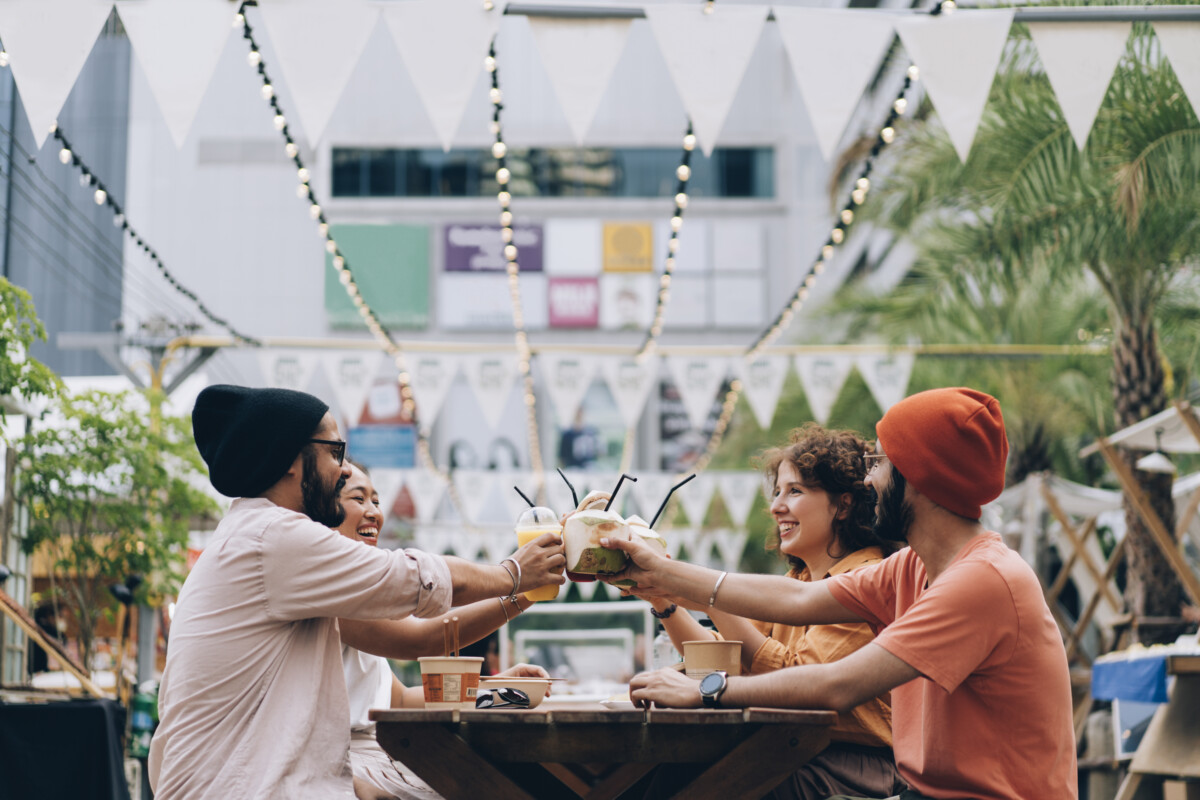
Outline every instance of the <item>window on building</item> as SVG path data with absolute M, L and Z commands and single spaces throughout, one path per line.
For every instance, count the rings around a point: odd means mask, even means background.
M 507 165 L 512 175 L 509 186 L 514 197 L 611 197 L 650 198 L 674 196 L 677 184 L 675 173 L 680 154 L 677 148 L 518 148 L 508 150 Z M 334 148 L 332 184 L 334 197 L 478 197 L 495 195 L 498 190 L 494 177 L 496 163 L 488 150 L 458 150 L 446 153 L 438 149 Z M 774 150 L 767 147 L 717 148 L 709 158 L 698 149 L 692 153 L 688 192 L 694 197 L 727 198 L 770 198 L 774 196 Z

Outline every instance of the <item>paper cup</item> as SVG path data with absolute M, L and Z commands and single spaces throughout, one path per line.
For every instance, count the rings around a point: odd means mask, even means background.
M 714 671 L 722 670 L 731 676 L 741 675 L 741 665 L 740 656 L 742 643 L 738 641 L 703 640 L 683 642 L 685 673 L 690 677 L 699 679 Z
M 479 687 L 480 691 L 502 688 L 516 689 L 526 693 L 530 700 L 529 708 L 536 708 L 547 696 L 550 680 L 540 678 L 508 678 L 492 676 L 481 679 Z
M 483 657 L 420 657 L 419 661 L 426 709 L 473 709 L 479 686 Z

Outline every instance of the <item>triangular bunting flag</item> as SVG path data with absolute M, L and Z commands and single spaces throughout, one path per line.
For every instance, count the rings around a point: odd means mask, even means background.
M 512 530 L 489 530 L 483 534 L 484 538 L 487 563 L 497 564 L 503 559 L 511 555 L 518 549 L 516 545 L 516 538 Z
M 632 487 L 632 494 L 637 506 L 637 512 L 649 524 L 671 487 L 676 482 L 672 473 L 643 471 L 637 474 L 638 480 Z M 678 492 L 685 492 L 688 487 L 682 487 Z M 659 524 L 665 522 L 660 519 Z
M 423 522 L 429 522 L 434 519 L 439 508 L 448 484 L 441 474 L 422 468 L 404 471 L 404 484 L 408 489 L 411 497 L 419 520 Z
M 751 408 L 760 427 L 766 429 L 771 426 L 775 411 L 788 370 L 788 356 L 770 356 L 757 359 L 749 364 L 743 359 L 737 359 L 732 363 L 735 373 L 742 383 L 742 392 Z
M 437 353 L 409 354 L 407 361 L 418 421 L 422 431 L 428 433 L 432 428 L 444 404 L 446 397 L 458 375 L 459 361 L 457 356 Z
M 379 506 L 384 516 L 385 520 L 390 517 L 394 503 L 405 482 L 405 470 L 386 468 L 376 468 L 371 470 L 370 478 L 379 496 Z
M 673 356 L 665 360 L 671 375 L 693 429 L 702 430 L 711 410 L 718 391 L 728 372 L 729 361 L 723 358 L 705 357 L 682 358 Z
M 890 355 L 863 355 L 856 358 L 856 365 L 879 407 L 885 412 L 893 405 L 907 395 L 907 388 L 916 357 L 911 353 L 898 353 Z
M 514 359 L 510 354 L 477 354 L 460 356 L 462 371 L 473 391 L 486 421 L 492 429 L 496 428 L 507 405 L 517 376 Z
M 966 160 L 987 99 L 1011 25 L 1014 9 L 972 10 L 966 13 L 894 17 L 894 24 L 908 54 L 919 68 L 920 78 L 962 161 Z
M 493 472 L 485 470 L 476 470 L 460 469 L 453 472 L 453 480 L 462 511 L 466 518 L 464 522 L 474 524 L 481 521 L 485 509 L 490 499 L 495 476 Z
M 556 352 L 542 352 L 537 355 L 538 366 L 543 378 L 542 383 L 549 395 L 555 410 L 556 419 L 559 427 L 565 430 L 573 427 L 575 415 L 597 372 L 598 364 L 594 357 Z
M 318 363 L 318 356 L 312 351 L 268 351 L 259 353 L 259 361 L 264 377 L 264 381 L 268 387 L 289 389 L 297 391 L 306 391 L 310 380 Z
M 737 571 L 748 538 L 746 532 L 729 530 L 719 530 L 712 533 L 712 540 L 722 560 L 722 568 L 729 571 Z
M 775 7 L 773 12 L 821 151 L 827 161 L 832 159 L 837 145 L 868 83 L 876 74 L 882 54 L 895 35 L 891 18 L 874 10 L 854 10 L 784 7 Z
M 36 146 L 40 148 L 93 48 L 95 41 L 112 9 L 112 2 L 101 0 L 4 0 L 0 5 L 0 38 L 9 57 L 9 66 L 31 126 Z
M 1200 27 L 1193 22 L 1155 22 L 1153 26 L 1156 35 L 1184 90 L 1194 110 L 1200 115 Z
M 388 3 L 383 16 L 444 149 L 448 151 L 475 86 L 484 70 L 484 63 L 490 44 L 498 29 L 504 3 L 488 11 L 479 0 L 412 0 L 402 3 Z
M 548 75 L 577 143 L 581 145 L 611 78 L 613 71 L 624 48 L 631 24 L 630 19 L 596 19 L 580 20 L 531 17 L 529 23 Z
M 838 396 L 855 363 L 854 356 L 837 354 L 827 355 L 815 355 L 799 354 L 794 357 L 794 365 L 814 418 L 820 424 L 824 425 L 827 421 Z
M 631 428 L 637 425 L 650 392 L 657 384 L 659 367 L 659 360 L 655 357 L 649 357 L 640 362 L 633 358 L 615 357 L 606 357 L 601 359 L 601 372 L 615 401 L 625 427 Z
M 673 496 L 678 498 L 690 523 L 697 528 L 702 526 L 717 486 L 717 480 L 715 475 L 708 473 L 699 473 L 696 478 L 675 492 Z
M 1088 22 L 1084 23 L 1028 23 L 1029 30 L 1071 133 L 1079 149 L 1083 149 L 1118 62 L 1125 53 L 1132 22 Z
M 319 141 L 328 122 L 379 18 L 379 7 L 364 0 L 340 0 L 336 4 L 324 0 L 260 0 L 258 6 L 282 75 L 309 143 L 314 144 Z
M 598 592 L 601 596 L 597 601 L 601 601 L 609 599 L 608 590 L 604 587 L 608 586 L 602 581 L 597 580 L 595 581 L 579 582 L 575 584 L 580 595 L 583 600 L 588 601 L 597 600 L 595 596 Z M 563 594 L 566 592 L 570 584 L 568 584 L 560 590 Z
M 741 528 L 745 526 L 747 518 L 757 496 L 762 493 L 764 477 L 757 472 L 739 471 L 737 472 L 722 472 L 714 473 L 726 507 L 735 526 Z
M 717 3 L 707 14 L 702 4 L 646 5 L 645 14 L 692 124 L 697 140 L 706 155 L 710 156 L 759 38 L 769 10 L 768 6 L 731 6 Z
M 319 356 L 320 363 L 333 389 L 342 418 L 352 427 L 357 424 L 383 357 L 378 353 L 370 351 L 343 351 L 341 352 L 324 352 Z
M 177 148 L 182 147 L 221 54 L 231 34 L 235 10 L 231 6 L 206 0 L 118 0 L 116 6 L 128 38 Z

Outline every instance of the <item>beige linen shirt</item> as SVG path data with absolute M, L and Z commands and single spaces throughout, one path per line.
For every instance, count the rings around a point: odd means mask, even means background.
M 447 611 L 453 592 L 445 560 L 415 551 L 390 551 L 361 546 L 302 515 L 260 498 L 236 499 L 184 585 L 177 602 L 159 700 L 161 722 L 150 747 L 149 774 L 157 799 L 315 798 L 354 798 L 349 763 L 349 711 L 336 618 L 393 618 L 413 614 L 427 618 Z

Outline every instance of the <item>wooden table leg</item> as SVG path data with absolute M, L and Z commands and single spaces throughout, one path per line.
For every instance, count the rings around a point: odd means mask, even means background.
M 590 800 L 613 800 L 618 797 L 653 769 L 657 765 L 650 763 L 633 762 L 620 765 L 594 786 L 586 796 Z
M 423 725 L 415 735 L 386 726 L 377 729 L 377 739 L 384 750 L 403 763 L 438 792 L 447 798 L 470 797 L 485 797 L 491 800 L 534 800 L 531 796 L 469 747 L 461 738 L 441 725 Z
M 763 726 L 718 761 L 710 766 L 674 796 L 675 800 L 724 800 L 731 797 L 761 797 L 776 787 L 789 775 L 826 747 L 829 741 L 828 730 L 802 726 L 772 726 Z

